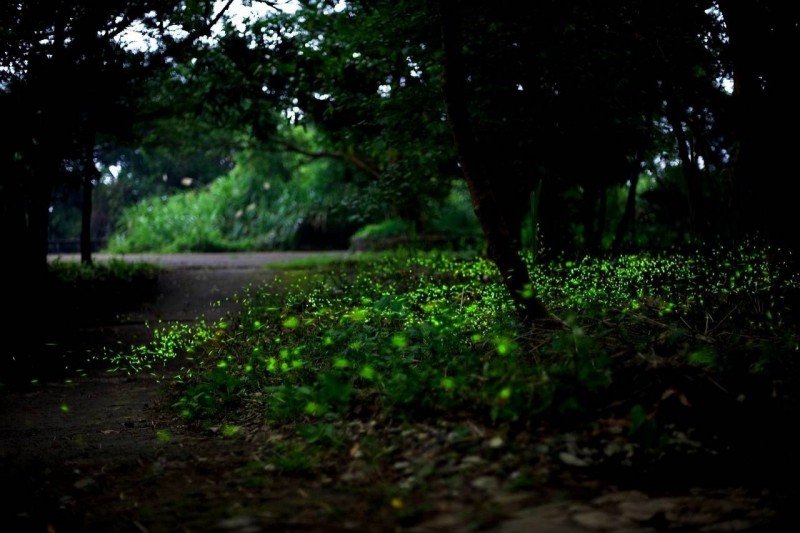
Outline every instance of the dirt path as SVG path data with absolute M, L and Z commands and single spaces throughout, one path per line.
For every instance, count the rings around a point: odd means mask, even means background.
M 207 518 L 197 511 L 183 515 L 169 505 L 191 505 L 202 484 L 215 487 L 218 479 L 199 480 L 204 470 L 215 469 L 208 464 L 185 465 L 201 456 L 214 463 L 227 463 L 228 454 L 241 455 L 241 449 L 231 449 L 231 442 L 189 432 L 159 407 L 161 385 L 151 376 L 130 377 L 109 375 L 98 369 L 88 369 L 81 378 L 73 368 L 43 371 L 37 386 L 0 394 L 0 481 L 5 497 L 0 500 L 0 523 L 5 531 L 76 531 L 89 529 L 94 531 L 142 529 L 140 518 L 159 526 L 155 530 L 185 530 L 183 521 L 200 520 L 201 531 L 207 528 Z M 152 338 L 152 325 L 193 321 L 200 317 L 214 320 L 238 308 L 233 296 L 273 278 L 274 272 L 264 267 L 270 263 L 282 263 L 319 253 L 289 252 L 244 254 L 200 254 L 113 256 L 130 261 L 144 261 L 161 265 L 166 269 L 159 277 L 156 298 L 136 308 L 100 321 L 92 320 L 67 332 L 57 329 L 31 341 L 31 351 L 45 357 L 74 361 L 76 353 L 108 347 L 126 347 Z M 76 261 L 78 256 L 55 256 L 51 260 Z M 99 255 L 94 260 L 103 261 L 110 257 Z M 174 480 L 170 468 L 182 479 Z M 152 506 L 163 497 L 163 505 Z M 198 475 L 194 481 L 188 472 Z
M 234 311 L 238 307 L 233 297 L 251 286 L 255 286 L 271 279 L 275 272 L 265 267 L 271 264 L 279 264 L 311 257 L 341 255 L 346 252 L 262 252 L 264 253 L 176 254 L 167 255 L 149 254 L 115 255 L 95 254 L 93 260 L 100 262 L 117 259 L 133 262 L 145 262 L 158 265 L 166 269 L 159 276 L 154 298 L 147 300 L 135 308 L 79 321 L 66 327 L 49 328 L 33 349 L 37 355 L 44 353 L 49 357 L 71 358 L 74 353 L 96 352 L 101 347 L 119 348 L 146 341 L 152 337 L 152 327 L 161 323 L 192 322 L 200 318 L 214 320 Z M 50 261 L 80 261 L 79 254 L 51 255 Z
M 599 485 L 596 481 L 572 475 L 570 483 L 548 486 L 531 493 L 509 494 L 497 489 L 497 480 L 487 475 L 438 493 L 441 498 L 428 504 L 434 512 L 404 528 L 400 510 L 392 507 L 366 485 L 338 485 L 328 480 L 271 476 L 269 472 L 249 470 L 261 449 L 274 438 L 268 428 L 258 428 L 243 438 L 225 439 L 216 431 L 202 433 L 185 427 L 165 406 L 160 383 L 151 376 L 126 377 L 93 372 L 69 382 L 53 379 L 31 388 L 0 394 L 0 487 L 6 496 L 0 499 L 0 524 L 5 532 L 47 531 L 138 532 L 376 531 L 401 530 L 424 532 L 474 531 L 476 513 L 494 516 L 490 530 L 503 532 L 694 531 L 778 531 L 775 502 L 744 488 L 698 489 L 676 494 Z M 194 320 L 198 315 L 213 319 L 235 309 L 234 294 L 273 277 L 264 264 L 300 257 L 296 254 L 197 254 L 165 257 L 137 256 L 126 259 L 156 261 L 167 268 L 160 278 L 156 300 L 100 323 L 85 324 L 68 339 L 45 343 L 54 351 L 83 350 L 111 342 L 128 343 L 146 340 L 151 333 L 145 323 Z M 558 479 L 564 464 L 548 464 L 550 479 Z

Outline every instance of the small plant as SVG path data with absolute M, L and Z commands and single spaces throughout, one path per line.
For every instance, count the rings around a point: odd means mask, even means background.
M 308 446 L 286 443 L 288 444 L 279 444 L 272 453 L 270 459 L 270 463 L 274 469 L 284 474 L 299 476 L 306 476 L 311 475 L 314 471 L 318 460 L 316 450 Z

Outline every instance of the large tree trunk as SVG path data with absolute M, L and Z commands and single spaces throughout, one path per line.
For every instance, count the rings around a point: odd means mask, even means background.
M 548 318 L 549 314 L 542 302 L 531 293 L 531 282 L 527 267 L 520 254 L 520 235 L 522 219 L 511 214 L 515 211 L 508 208 L 499 200 L 494 184 L 497 178 L 491 175 L 487 157 L 475 139 L 470 122 L 466 92 L 458 15 L 458 4 L 452 0 L 442 0 L 441 4 L 443 50 L 444 54 L 444 75 L 443 88 L 448 118 L 464 177 L 468 185 L 474 209 L 487 240 L 489 255 L 498 268 L 522 321 L 528 323 L 534 320 Z
M 39 281 L 46 276 L 49 233 L 49 212 L 55 178 L 60 172 L 61 164 L 50 142 L 43 142 L 41 149 L 34 157 L 38 162 L 33 167 L 33 172 L 24 177 L 27 182 L 23 184 L 24 196 L 22 200 L 25 204 L 25 243 L 22 262 L 25 266 L 27 278 Z
M 734 154 L 734 216 L 739 225 L 739 232 L 745 234 L 759 233 L 774 245 L 794 251 L 794 260 L 800 259 L 800 233 L 796 229 L 796 196 L 787 191 L 787 180 L 794 175 L 796 166 L 790 158 L 800 142 L 799 130 L 795 126 L 800 118 L 800 101 L 797 97 L 793 71 L 786 66 L 785 51 L 797 48 L 800 40 L 800 8 L 795 2 L 739 2 L 731 0 L 721 0 L 719 4 L 729 38 L 729 52 L 733 62 L 735 134 L 738 142 Z
M 12 375 L 20 365 L 34 356 L 28 337 L 18 333 L 31 327 L 35 327 L 50 296 L 47 292 L 47 260 L 49 213 L 52 172 L 60 167 L 44 149 L 38 156 L 33 158 L 37 163 L 33 168 L 26 168 L 22 165 L 10 164 L 11 175 L 4 175 L 4 182 L 1 187 L 4 226 L 3 235 L 10 237 L 4 244 L 8 253 L 5 275 L 7 283 L 17 285 L 18 289 L 8 291 L 5 303 L 10 312 L 6 321 L 7 330 L 12 333 L 7 340 L 6 350 L 0 359 L 0 372 Z

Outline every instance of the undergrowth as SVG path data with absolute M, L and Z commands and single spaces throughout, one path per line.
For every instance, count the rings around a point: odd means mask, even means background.
M 270 424 L 321 424 L 354 419 L 393 422 L 446 419 L 522 428 L 543 423 L 565 425 L 607 417 L 616 418 L 628 434 L 652 439 L 654 429 L 669 426 L 675 409 L 691 405 L 694 417 L 723 403 L 794 402 L 800 374 L 797 331 L 792 300 L 798 289 L 797 278 L 769 261 L 766 252 L 744 247 L 699 255 L 635 255 L 530 264 L 535 292 L 564 324 L 560 329 L 524 329 L 517 321 L 493 264 L 482 258 L 433 253 L 409 253 L 292 272 L 244 296 L 244 309 L 239 315 L 213 323 L 178 326 L 158 332 L 155 342 L 115 360 L 116 368 L 157 371 L 158 363 L 184 355 L 183 366 L 175 378 L 175 407 L 185 418 L 207 425 L 235 421 L 240 408 L 246 408 Z
M 46 281 L 46 288 L 49 299 L 48 304 L 42 311 L 44 316 L 48 316 L 59 323 L 68 324 L 79 318 L 84 319 L 95 316 L 99 317 L 119 311 L 131 302 L 143 301 L 156 295 L 158 277 L 162 270 L 158 265 L 142 262 L 132 262 L 119 259 L 112 259 L 105 261 L 96 261 L 88 265 L 75 261 L 63 261 L 58 259 L 49 263 Z
M 48 266 L 48 273 L 53 282 L 63 286 L 71 286 L 77 288 L 82 285 L 106 285 L 110 283 L 134 283 L 142 281 L 151 281 L 156 278 L 161 270 L 159 266 L 144 262 L 133 262 L 113 258 L 107 261 L 95 261 L 88 265 L 75 261 L 65 261 L 58 259 L 50 262 Z

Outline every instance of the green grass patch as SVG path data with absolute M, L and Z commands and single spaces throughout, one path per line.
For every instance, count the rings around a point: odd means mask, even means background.
M 53 283 L 64 285 L 81 286 L 107 284 L 148 282 L 156 279 L 162 268 L 154 264 L 143 262 L 131 262 L 113 258 L 106 261 L 95 261 L 88 265 L 75 261 L 63 261 L 59 259 L 50 262 L 48 266 L 49 275 Z
M 340 252 L 316 254 L 311 256 L 301 257 L 282 262 L 273 262 L 265 267 L 274 270 L 309 270 L 332 269 L 351 267 L 359 264 L 368 263 L 380 260 L 396 253 L 387 251 L 381 252 L 366 251 L 362 252 Z M 403 250 L 398 253 L 406 253 Z
M 89 265 L 84 265 L 79 262 L 55 260 L 49 263 L 46 284 L 49 303 L 44 311 L 60 323 L 69 323 L 77 317 L 89 318 L 95 316 L 99 317 L 132 308 L 156 296 L 158 278 L 162 268 L 153 264 L 142 262 L 129 262 L 119 259 L 111 259 L 107 261 L 96 261 Z
M 156 355 L 164 360 L 188 352 L 190 359 L 177 378 L 175 406 L 186 418 L 206 423 L 232 416 L 240 406 L 255 404 L 270 424 L 304 424 L 327 429 L 328 424 L 353 418 L 390 421 L 471 420 L 518 427 L 538 423 L 572 424 L 612 414 L 626 420 L 633 434 L 640 434 L 663 414 L 662 403 L 674 400 L 702 407 L 705 399 L 722 390 L 726 399 L 774 394 L 758 387 L 777 379 L 782 384 L 778 394 L 793 398 L 800 375 L 796 354 L 798 343 L 795 318 L 789 302 L 797 292 L 797 279 L 769 262 L 764 251 L 741 249 L 716 252 L 704 257 L 675 254 L 590 258 L 531 266 L 535 290 L 554 313 L 564 319 L 563 329 L 528 331 L 519 324 L 493 265 L 485 259 L 432 252 L 384 255 L 282 277 L 251 296 L 241 314 L 232 320 L 173 331 L 139 355 L 141 368 Z M 699 382 L 709 387 L 695 392 Z

